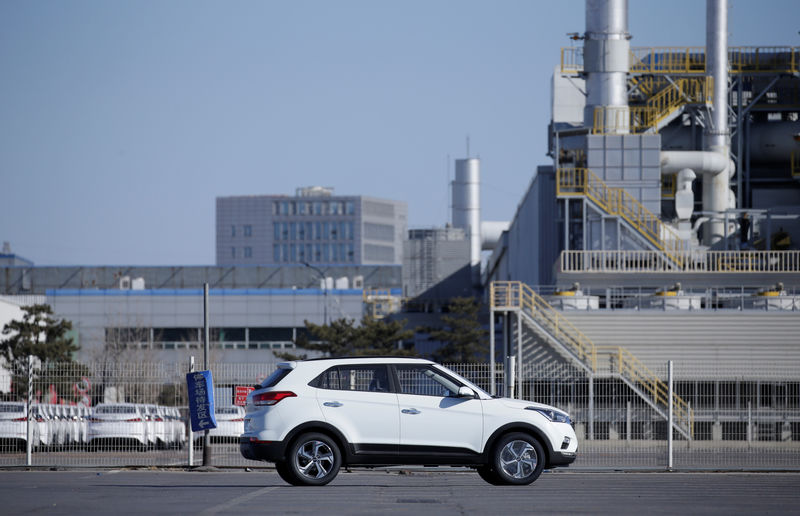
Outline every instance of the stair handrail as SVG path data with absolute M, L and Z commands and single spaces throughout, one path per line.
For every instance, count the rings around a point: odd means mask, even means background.
M 597 346 L 596 348 L 599 354 L 607 355 L 617 364 L 612 363 L 618 374 L 639 385 L 652 397 L 653 402 L 657 405 L 669 406 L 669 392 L 668 385 L 656 375 L 627 349 L 621 346 Z M 685 400 L 673 391 L 672 395 L 673 401 L 673 412 L 680 426 L 684 426 L 688 434 L 693 436 L 693 428 L 694 420 L 693 411 Z
M 519 309 L 543 326 L 557 340 L 594 372 L 597 366 L 597 356 L 594 343 L 587 337 L 572 323 L 530 287 L 520 281 L 495 281 L 490 284 L 490 295 L 492 309 Z
M 608 187 L 601 179 L 588 168 L 559 168 L 557 172 L 557 196 L 572 196 L 581 195 L 590 199 L 599 207 L 611 215 L 617 215 L 625 220 L 658 249 L 666 254 L 677 266 L 682 267 L 685 260 L 686 245 L 673 230 L 661 222 L 660 218 L 650 211 L 624 189 Z M 671 238 L 664 239 L 662 235 L 667 235 Z

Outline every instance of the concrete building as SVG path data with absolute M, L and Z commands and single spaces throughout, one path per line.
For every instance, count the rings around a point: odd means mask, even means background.
M 332 188 L 310 187 L 298 188 L 295 196 L 265 195 L 218 197 L 216 205 L 216 264 L 221 265 L 235 265 L 307 263 L 313 264 L 398 265 L 402 263 L 402 248 L 407 226 L 407 203 L 361 196 L 334 196 Z

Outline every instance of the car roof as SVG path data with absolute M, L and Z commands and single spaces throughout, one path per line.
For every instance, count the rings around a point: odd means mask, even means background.
M 362 356 L 321 357 L 295 361 L 299 363 L 310 362 L 339 361 L 370 361 L 400 363 L 404 362 L 433 363 L 429 360 L 416 357 L 410 357 L 386 355 Z

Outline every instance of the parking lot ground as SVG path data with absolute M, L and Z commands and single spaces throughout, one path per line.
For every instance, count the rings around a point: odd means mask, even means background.
M 359 470 L 341 473 L 330 485 L 322 487 L 293 487 L 285 484 L 273 470 L 226 471 L 103 470 L 33 471 L 0 471 L 0 498 L 3 514 L 155 514 L 412 514 L 416 516 L 432 514 L 656 514 L 797 514 L 800 506 L 800 473 L 622 473 L 546 472 L 533 485 L 521 487 L 496 487 L 483 482 L 475 473 L 458 471 Z

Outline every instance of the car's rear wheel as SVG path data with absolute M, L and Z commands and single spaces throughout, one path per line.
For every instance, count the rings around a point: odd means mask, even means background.
M 492 471 L 503 484 L 526 485 L 531 483 L 537 479 L 544 468 L 545 458 L 543 448 L 537 439 L 527 434 L 521 433 L 511 433 L 500 439 L 494 448 L 492 459 Z
M 326 435 L 319 433 L 307 433 L 298 437 L 289 448 L 284 471 L 276 465 L 279 475 L 292 485 L 314 485 L 318 486 L 327 484 L 335 478 L 341 466 L 341 453 L 335 441 Z

